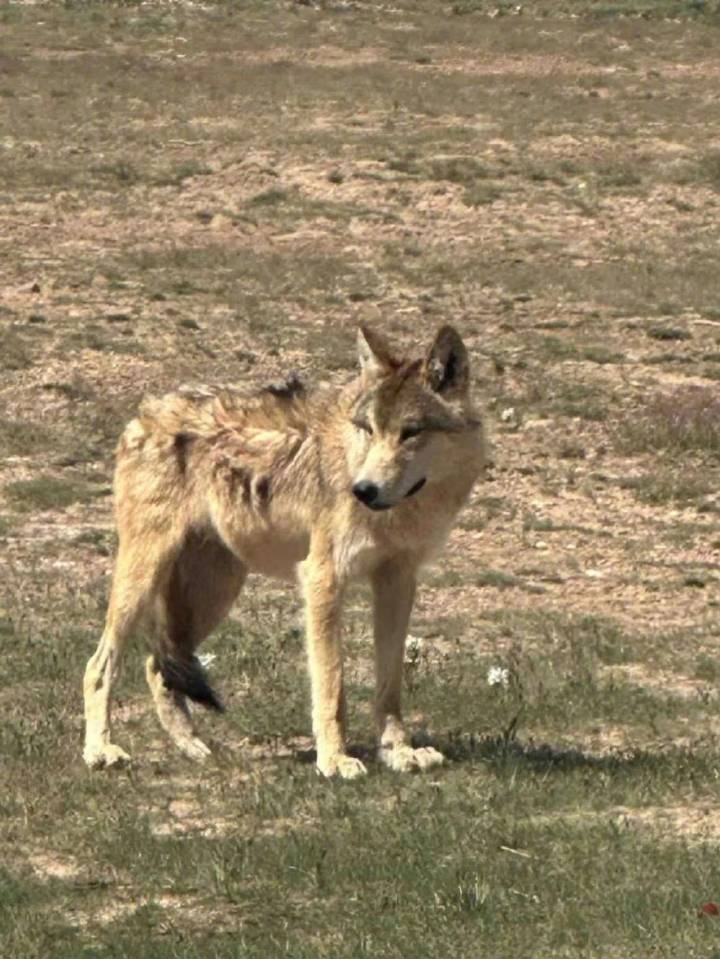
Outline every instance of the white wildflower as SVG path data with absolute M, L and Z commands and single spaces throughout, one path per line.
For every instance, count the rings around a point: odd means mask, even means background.
M 203 668 L 206 669 L 210 667 L 213 662 L 217 659 L 217 654 L 213 653 L 205 653 L 198 656 L 198 660 Z
M 422 637 L 408 635 L 406 640 L 405 657 L 407 661 L 414 662 L 418 660 L 423 650 L 424 645 L 424 641 Z
M 493 666 L 489 668 L 487 675 L 487 683 L 491 686 L 501 686 L 506 687 L 509 685 L 510 677 L 509 669 L 499 666 Z

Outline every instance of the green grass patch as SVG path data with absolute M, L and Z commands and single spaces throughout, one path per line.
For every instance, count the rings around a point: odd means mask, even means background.
M 566 16 L 579 17 L 602 21 L 623 18 L 641 18 L 645 20 L 684 18 L 709 18 L 712 23 L 718 14 L 717 0 L 618 0 L 611 2 L 603 0 L 534 0 L 521 6 L 510 0 L 453 0 L 452 13 L 461 16 L 471 14 L 498 16 L 518 16 L 521 12 L 524 16 L 559 18 Z
M 272 188 L 261 192 L 252 197 L 249 201 L 249 205 L 254 206 L 276 206 L 285 203 L 289 197 L 289 191 L 279 188 Z
M 46 425 L 35 420 L 0 419 L 0 455 L 21 456 L 27 456 L 52 449 L 57 442 L 57 436 L 55 431 Z
M 648 327 L 647 333 L 650 338 L 661 341 L 668 342 L 677 342 L 692 339 L 692 334 L 683 328 L 674 326 L 659 324 L 654 324 Z
M 105 490 L 83 478 L 67 478 L 45 474 L 26 480 L 19 480 L 6 484 L 3 490 L 4 494 L 15 508 L 22 512 L 42 511 L 53 509 L 63 509 L 75 503 L 85 502 L 105 494 Z
M 25 369 L 32 365 L 32 353 L 28 346 L 26 338 L 11 327 L 0 332 L 0 366 L 7 371 L 15 371 Z
M 635 477 L 630 477 L 622 481 L 622 487 L 631 490 L 641 502 L 654 506 L 666 506 L 672 504 L 683 506 L 693 506 L 700 509 L 704 508 L 707 498 L 717 487 L 713 476 L 691 467 L 685 470 L 659 467 L 653 470 Z
M 588 382 L 566 379 L 557 376 L 541 377 L 531 384 L 526 401 L 528 408 L 541 417 L 568 417 L 594 422 L 601 422 L 606 420 L 614 402 L 614 397 L 597 385 Z

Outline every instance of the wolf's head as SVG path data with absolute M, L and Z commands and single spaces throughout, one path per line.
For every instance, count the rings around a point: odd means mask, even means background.
M 361 390 L 350 412 L 352 439 L 347 448 L 353 495 L 371 510 L 387 510 L 415 495 L 427 484 L 442 483 L 463 466 L 464 450 L 477 439 L 480 423 L 471 403 L 469 393 L 469 363 L 466 349 L 457 331 L 449 325 L 439 330 L 424 359 L 398 361 L 386 341 L 375 332 L 361 326 L 358 334 L 358 347 L 361 372 Z

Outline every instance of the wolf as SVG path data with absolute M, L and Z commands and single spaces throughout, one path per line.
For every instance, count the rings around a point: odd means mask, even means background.
M 471 397 L 469 355 L 456 329 L 442 326 L 423 358 L 400 358 L 382 334 L 361 326 L 358 332 L 359 374 L 345 386 L 308 391 L 298 379 L 252 393 L 229 387 L 178 390 L 159 398 L 147 397 L 124 432 L 117 447 L 114 492 L 119 546 L 104 631 L 84 674 L 85 739 L 84 759 L 91 768 L 127 762 L 129 755 L 111 740 L 111 697 L 126 640 L 142 623 L 152 622 L 157 640 L 145 668 L 160 724 L 183 753 L 201 761 L 211 752 L 197 734 L 187 700 L 219 710 L 223 708 L 196 656 L 197 647 L 228 614 L 249 571 L 299 581 L 305 605 L 306 639 L 318 771 L 351 780 L 367 772 L 363 762 L 347 754 L 341 637 L 343 596 L 351 580 L 369 580 L 372 594 L 376 680 L 375 714 L 379 761 L 394 770 L 426 769 L 444 760 L 434 747 L 411 748 L 401 716 L 401 687 L 405 640 L 420 568 L 438 553 L 449 535 L 454 519 L 486 465 L 486 445 L 482 419 Z

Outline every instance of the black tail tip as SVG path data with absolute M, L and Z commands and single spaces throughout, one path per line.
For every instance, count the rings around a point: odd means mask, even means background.
M 167 688 L 183 694 L 193 701 L 219 712 L 224 712 L 224 706 L 211 686 L 204 669 L 198 658 L 194 656 L 186 660 L 180 660 L 169 658 L 163 660 L 160 666 L 160 670 L 164 684 Z

